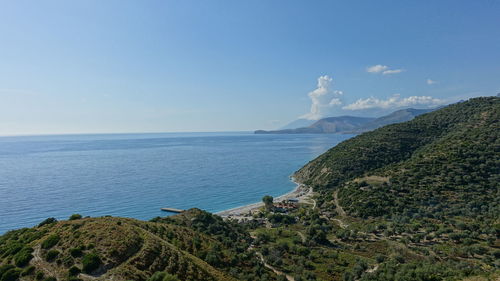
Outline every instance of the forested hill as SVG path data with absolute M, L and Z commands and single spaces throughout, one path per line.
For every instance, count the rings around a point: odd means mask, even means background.
M 362 217 L 390 216 L 396 214 L 403 214 L 414 216 L 440 217 L 446 215 L 484 215 L 497 216 L 500 212 L 499 206 L 500 168 L 500 97 L 485 97 L 454 104 L 433 112 L 422 115 L 408 122 L 386 126 L 371 132 L 365 133 L 343 142 L 309 163 L 294 175 L 298 180 L 321 191 L 337 189 L 341 205 L 352 215 Z

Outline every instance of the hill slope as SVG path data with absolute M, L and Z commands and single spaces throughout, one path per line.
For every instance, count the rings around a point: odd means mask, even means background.
M 388 115 L 377 118 L 372 121 L 362 125 L 355 129 L 353 132 L 360 133 L 370 131 L 387 125 L 404 122 L 409 121 L 420 115 L 433 111 L 433 109 L 418 109 L 408 108 L 406 109 L 398 110 Z
M 418 117 L 409 122 L 391 125 L 359 135 L 340 144 L 312 161 L 295 173 L 295 179 L 314 187 L 319 193 L 316 207 L 321 217 L 328 218 L 340 227 L 336 235 L 339 240 L 355 247 L 373 247 L 378 243 L 388 243 L 382 248 L 397 253 L 384 257 L 382 253 L 375 257 L 378 261 L 369 272 L 361 270 L 362 266 L 350 272 L 344 272 L 344 280 L 476 280 L 463 278 L 482 272 L 488 277 L 482 277 L 477 280 L 498 280 L 500 263 L 500 124 L 500 97 L 471 99 Z M 361 235 L 361 241 L 370 241 L 369 244 L 357 244 Z
M 179 280 L 254 280 L 257 271 L 261 274 L 269 275 L 270 280 L 274 280 L 272 272 L 265 273 L 265 268 L 259 264 L 253 254 L 237 255 L 248 248 L 251 238 L 239 225 L 229 222 L 223 222 L 221 219 L 201 210 L 193 209 L 183 214 L 180 218 L 158 219 L 148 222 L 132 219 L 108 217 L 96 218 L 86 218 L 66 221 L 42 223 L 40 227 L 28 228 L 11 231 L 0 237 L 0 280 L 15 280 L 20 276 L 25 280 L 37 280 L 49 278 L 57 278 L 48 280 L 147 280 L 154 274 L 163 272 L 176 275 Z M 202 225 L 206 226 L 202 232 L 196 228 Z M 189 226 L 181 221 L 190 221 Z M 6 274 L 12 277 L 3 278 Z
M 437 111 L 420 116 L 409 122 L 391 125 L 357 136 L 338 145 L 309 163 L 295 174 L 295 178 L 320 190 L 339 188 L 339 199 L 351 213 L 363 217 L 406 213 L 432 216 L 440 215 L 463 214 L 472 215 L 492 213 L 499 210 L 500 156 L 500 99 L 495 97 L 473 99 L 469 101 L 452 105 Z M 376 177 L 384 180 L 374 184 L 364 179 Z

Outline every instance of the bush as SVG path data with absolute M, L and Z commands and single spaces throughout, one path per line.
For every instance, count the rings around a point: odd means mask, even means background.
M 4 273 L 5 273 L 11 269 L 16 268 L 13 265 L 9 264 L 4 264 L 6 265 L 1 265 L 0 268 L 0 278 L 2 277 Z
M 49 224 L 56 223 L 57 221 L 58 220 L 52 217 L 50 218 L 48 218 L 41 222 L 38 226 L 39 227 Z
M 47 252 L 45 256 L 46 261 L 51 262 L 55 260 L 55 258 L 57 258 L 59 254 L 59 251 L 55 250 L 51 250 Z
M 21 273 L 21 276 L 25 276 L 32 275 L 34 272 L 36 268 L 35 266 L 30 266 L 26 267 Z
M 24 245 L 18 242 L 8 242 L 6 246 L 3 247 L 3 256 L 10 255 L 14 255 L 18 252 L 23 249 Z
M 378 263 L 382 263 L 385 259 L 385 257 L 384 256 L 379 254 L 379 256 L 378 254 L 375 258 L 377 262 Z
M 44 240 L 41 245 L 43 249 L 47 249 L 51 248 L 57 244 L 59 242 L 60 238 L 57 234 L 52 234 L 54 235 L 51 235 Z
M 42 280 L 44 281 L 56 281 L 58 280 L 54 277 L 48 277 L 44 279 Z
M 163 280 L 164 281 L 179 281 L 179 280 L 176 275 L 172 275 L 167 273 Z
M 35 279 L 38 280 L 42 280 L 44 276 L 44 273 L 40 271 L 36 273 Z
M 2 275 L 0 281 L 14 281 L 18 280 L 19 276 L 20 276 L 21 270 L 17 268 L 11 268 Z
M 71 248 L 69 251 L 71 256 L 77 258 L 77 257 L 81 257 L 83 253 L 81 248 L 80 247 L 78 248 Z
M 77 276 L 80 272 L 81 274 L 81 269 L 75 266 L 72 266 L 68 271 L 68 275 L 71 276 Z
M 82 218 L 82 215 L 78 214 L 72 214 L 69 218 L 69 220 L 77 220 Z
M 88 253 L 83 257 L 82 261 L 83 269 L 82 267 L 83 272 L 88 273 L 90 273 L 97 269 L 98 269 L 102 262 L 101 261 L 100 257 L 95 253 Z
M 23 267 L 28 264 L 33 257 L 33 255 L 31 254 L 33 250 L 32 248 L 26 247 L 19 251 L 14 257 L 14 261 L 16 266 L 21 267 Z
M 163 281 L 164 276 L 165 278 L 166 273 L 164 272 L 156 272 L 146 281 Z

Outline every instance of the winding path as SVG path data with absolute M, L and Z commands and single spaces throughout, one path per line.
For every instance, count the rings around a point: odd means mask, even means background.
M 338 196 L 338 190 L 335 190 L 334 194 L 333 192 L 334 198 L 334 203 L 336 207 L 336 210 L 340 216 L 340 217 L 344 218 L 347 216 L 345 211 L 344 211 L 342 207 L 339 203 Z M 330 219 L 337 222 L 341 228 L 346 229 L 348 226 L 349 225 L 340 219 Z
M 291 276 L 281 271 L 270 265 L 266 263 L 263 256 L 260 252 L 256 252 L 257 255 L 266 268 L 271 269 L 275 274 L 279 275 L 283 275 L 289 281 L 295 281 L 294 277 Z
M 345 217 L 346 215 L 346 213 L 340 205 L 339 203 L 338 196 L 338 190 L 335 190 L 334 195 L 333 193 L 334 197 L 334 203 L 336 207 L 337 212 L 341 215 L 339 216 Z
M 301 237 L 302 243 L 305 243 L 306 242 L 306 238 L 304 234 L 299 231 L 297 231 L 298 235 Z

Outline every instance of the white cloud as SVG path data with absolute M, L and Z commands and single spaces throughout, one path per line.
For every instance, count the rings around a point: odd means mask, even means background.
M 388 66 L 382 65 L 378 64 L 380 65 L 376 65 L 372 66 L 366 68 L 366 71 L 370 73 L 379 73 L 387 70 L 388 68 Z
M 422 106 L 431 107 L 444 104 L 446 102 L 440 99 L 434 98 L 430 96 L 412 96 L 405 98 L 401 98 L 399 94 L 396 94 L 389 98 L 385 100 L 372 97 L 364 99 L 360 99 L 353 103 L 342 107 L 342 109 L 349 110 L 355 110 L 378 109 L 390 109 L 403 107 L 414 106 Z
M 341 96 L 344 94 L 340 91 L 334 90 L 332 88 L 332 83 L 333 79 L 326 75 L 318 77 L 317 88 L 308 94 L 308 95 L 311 100 L 311 107 L 310 112 L 299 117 L 300 118 L 312 120 L 318 120 L 331 111 L 331 109 L 342 104 Z
M 426 82 L 428 85 L 432 85 L 437 83 L 439 82 L 429 79 L 427 79 Z
M 390 69 L 389 66 L 379 64 L 377 65 L 370 66 L 366 68 L 366 71 L 370 73 L 376 73 L 374 74 L 382 73 L 383 75 L 387 75 L 400 73 L 404 71 L 403 69 Z
M 387 75 L 400 73 L 404 71 L 403 69 L 396 69 L 392 70 L 387 70 L 382 72 L 383 75 Z

